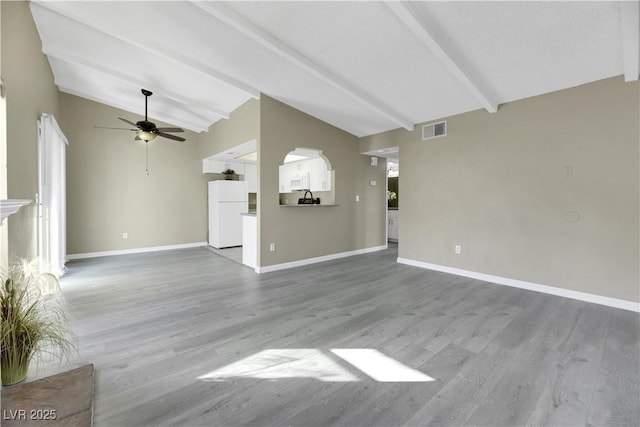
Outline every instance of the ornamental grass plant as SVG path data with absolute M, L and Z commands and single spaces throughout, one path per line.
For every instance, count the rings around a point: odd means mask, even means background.
M 26 378 L 31 360 L 41 361 L 50 358 L 61 360 L 68 355 L 73 348 L 72 334 L 64 311 L 61 288 L 58 279 L 52 274 L 42 271 L 37 260 L 30 261 L 21 259 L 11 264 L 7 270 L 1 272 L 0 303 L 0 375 L 3 386 L 19 383 Z

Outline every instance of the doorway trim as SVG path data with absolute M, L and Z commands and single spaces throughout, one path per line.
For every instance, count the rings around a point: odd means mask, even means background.
M 38 216 L 38 257 L 42 266 L 46 268 L 59 277 L 64 273 L 66 258 L 66 148 L 68 144 L 68 140 L 60 128 L 54 116 L 48 113 L 42 113 L 38 123 L 38 192 L 37 196 Z

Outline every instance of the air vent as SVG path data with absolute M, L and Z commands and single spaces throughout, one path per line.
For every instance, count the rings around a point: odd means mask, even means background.
M 446 127 L 447 121 L 435 123 L 431 124 L 422 126 L 422 139 L 425 140 L 443 136 L 446 136 L 447 132 L 447 125 Z

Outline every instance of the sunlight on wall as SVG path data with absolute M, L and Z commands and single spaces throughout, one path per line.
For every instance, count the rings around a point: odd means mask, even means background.
M 273 380 L 291 378 L 311 378 L 326 382 L 351 382 L 360 381 L 359 377 L 351 373 L 335 360 L 335 356 L 347 362 L 362 373 L 379 382 L 427 382 L 435 380 L 423 373 L 409 367 L 394 359 L 389 357 L 374 349 L 330 349 L 331 355 L 324 354 L 320 349 L 268 349 L 198 377 L 199 380 L 216 381 L 224 381 L 236 378 L 253 378 Z

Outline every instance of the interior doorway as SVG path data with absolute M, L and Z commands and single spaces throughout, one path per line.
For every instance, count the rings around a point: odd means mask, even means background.
M 388 224 L 387 229 L 388 230 L 387 235 L 388 241 L 397 243 L 399 238 L 399 209 L 400 205 L 399 176 L 399 160 L 396 156 L 395 158 L 388 158 L 387 163 L 387 220 Z
M 400 203 L 399 168 L 400 164 L 399 159 L 399 147 L 395 146 L 361 153 L 370 156 L 386 158 L 386 178 L 387 202 L 385 206 L 387 222 L 386 221 L 387 238 L 387 242 L 395 244 L 399 239 L 399 207 Z
M 38 245 L 38 255 L 41 265 L 58 277 L 64 273 L 66 258 L 66 148 L 68 141 L 52 114 L 43 113 L 38 121 Z

